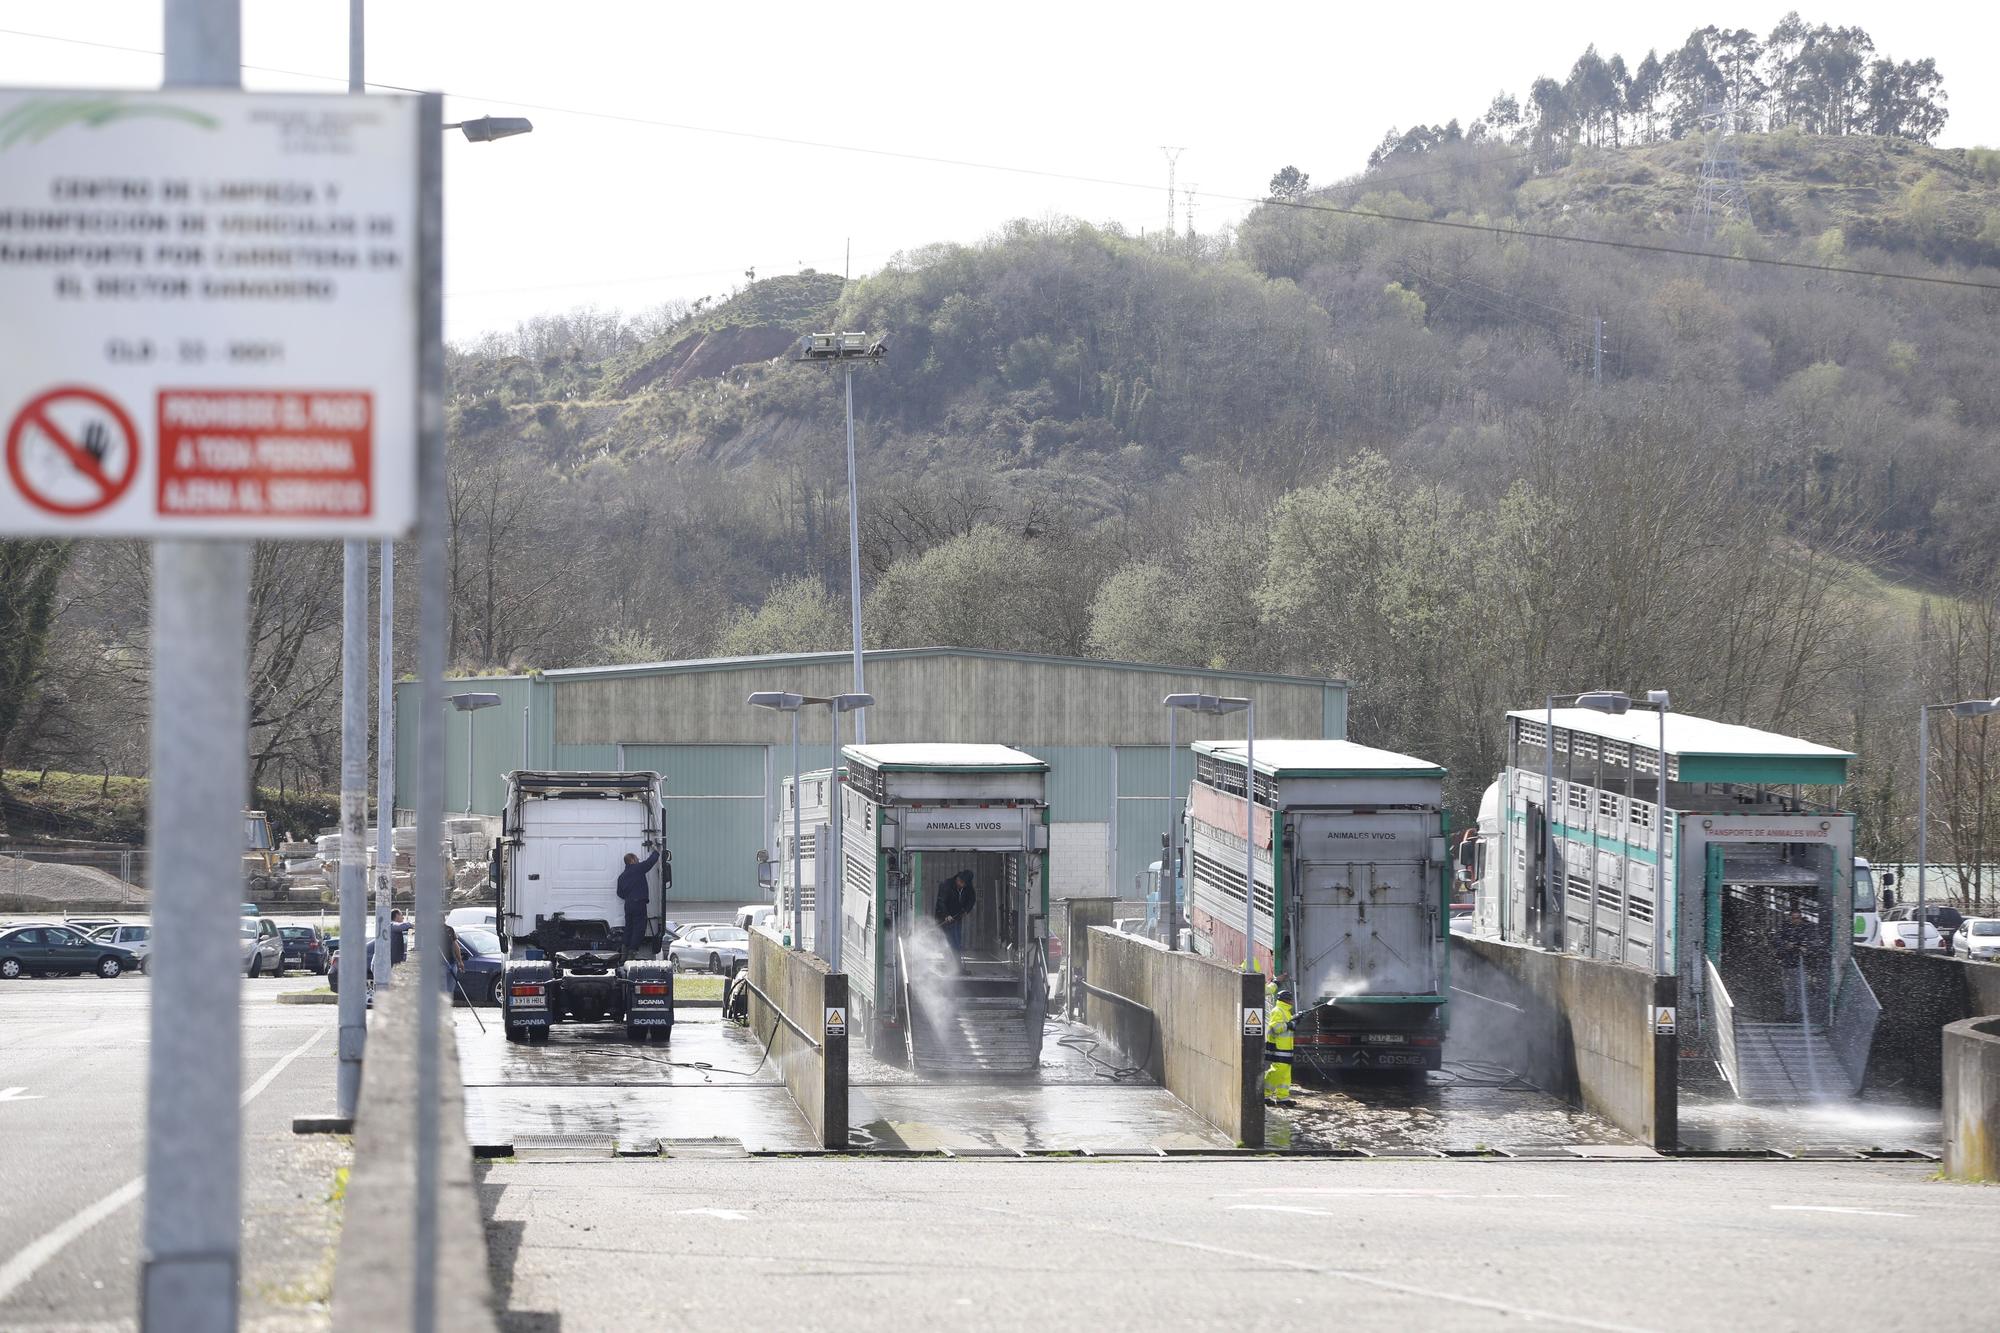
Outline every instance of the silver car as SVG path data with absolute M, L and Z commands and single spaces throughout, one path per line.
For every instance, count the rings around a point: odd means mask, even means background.
M 145 972 L 150 949 L 150 924 L 113 923 L 102 926 L 92 932 L 92 938 L 100 942 L 119 946 L 129 950 L 139 958 L 139 971 Z
M 748 933 L 735 925 L 695 925 L 684 928 L 668 948 L 669 957 L 676 967 L 697 967 L 722 975 L 730 975 L 748 964 Z
M 1951 946 L 1951 952 L 1970 961 L 2000 962 L 2000 918 L 1967 918 L 1955 934 Z
M 244 918 L 240 926 L 241 966 L 246 977 L 254 978 L 264 975 L 278 975 L 282 969 L 282 941 L 274 924 L 264 918 Z

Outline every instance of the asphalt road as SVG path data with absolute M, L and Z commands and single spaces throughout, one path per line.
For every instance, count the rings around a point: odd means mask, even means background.
M 0 982 L 0 1328 L 127 1327 L 135 1322 L 142 1214 L 141 1187 L 150 980 L 130 975 L 116 980 L 47 978 Z M 256 1315 L 288 1280 L 268 1281 L 261 1253 L 296 1247 L 302 1226 L 313 1233 L 340 1147 L 297 1143 L 289 1125 L 294 1114 L 330 1112 L 333 1101 L 336 1008 L 325 1005 L 280 1005 L 279 991 L 317 987 L 318 977 L 244 980 L 242 1086 L 250 1097 L 244 1116 L 245 1312 Z
M 1943 1275 L 1985 1272 L 2000 1228 L 2000 1190 L 1933 1182 L 1931 1164 L 1631 1161 L 801 1160 L 744 1159 L 489 1164 L 480 1185 L 504 1326 L 515 1333 L 656 1328 L 940 1329 L 1522 1329 L 1989 1329 L 1993 1304 Z M 1920 1272 L 1884 1263 L 1917 1256 Z

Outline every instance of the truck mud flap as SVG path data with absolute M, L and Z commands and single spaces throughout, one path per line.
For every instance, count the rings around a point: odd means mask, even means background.
M 628 1037 L 643 1040 L 650 1036 L 661 1041 L 669 1037 L 674 1021 L 673 987 L 674 975 L 671 963 L 666 960 L 638 960 L 624 964 L 623 973 L 626 1030 Z
M 503 967 L 503 992 L 502 1011 L 503 1029 L 509 1040 L 546 1036 L 552 1021 L 554 968 L 544 960 L 508 960 Z

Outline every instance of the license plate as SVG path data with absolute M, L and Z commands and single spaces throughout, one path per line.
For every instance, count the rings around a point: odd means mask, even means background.
M 1386 1045 L 1401 1045 L 1405 1043 L 1405 1038 L 1398 1034 L 1371 1033 L 1363 1035 L 1363 1041 L 1369 1044 Z
M 545 996 L 517 996 L 511 998 L 511 1007 L 518 1008 L 546 1008 L 547 1001 Z

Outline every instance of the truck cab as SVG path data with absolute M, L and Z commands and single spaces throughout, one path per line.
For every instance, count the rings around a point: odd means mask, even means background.
M 508 797 L 490 866 L 499 936 L 508 957 L 503 967 L 503 1027 L 509 1040 L 545 1040 L 556 1022 L 622 1023 L 630 1040 L 667 1039 L 673 1023 L 672 964 L 660 956 L 671 876 L 658 774 L 647 772 L 516 772 L 508 774 Z M 627 852 L 645 858 L 657 852 L 657 861 L 648 872 L 643 933 L 636 949 L 625 945 L 625 905 L 616 890 Z

